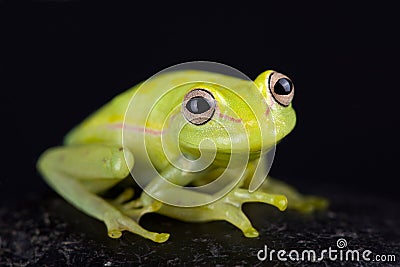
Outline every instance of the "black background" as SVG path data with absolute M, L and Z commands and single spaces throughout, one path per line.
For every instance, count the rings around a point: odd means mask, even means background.
M 285 73 L 294 81 L 296 88 L 294 103 L 298 119 L 295 130 L 277 147 L 277 154 L 271 171 L 273 175 L 289 182 L 307 193 L 322 194 L 326 190 L 376 196 L 394 201 L 398 199 L 399 130 L 398 101 L 399 81 L 398 76 L 399 64 L 398 19 L 394 11 L 396 7 L 376 2 L 349 5 L 323 1 L 319 4 L 306 5 L 302 0 L 295 4 L 278 4 L 274 1 L 266 1 L 261 5 L 245 1 L 221 5 L 214 3 L 194 2 L 173 6 L 169 3 L 127 4 L 84 3 L 80 1 L 38 1 L 21 3 L 1 1 L 1 56 L 2 156 L 0 190 L 2 203 L 13 203 L 24 199 L 23 195 L 38 194 L 50 191 L 35 170 L 35 161 L 46 148 L 60 144 L 65 133 L 89 114 L 115 96 L 166 67 L 179 63 L 196 60 L 216 61 L 236 68 L 253 78 L 265 70 L 272 69 Z
M 335 5 L 327 3 L 309 6 L 298 4 L 277 5 L 271 1 L 261 6 L 244 3 L 217 6 L 213 4 L 197 3 L 187 4 L 179 7 L 152 3 L 148 5 L 84 4 L 79 1 L 34 2 L 29 4 L 12 4 L 8 1 L 2 8 L 2 48 L 1 70 L 6 84 L 2 86 L 2 111 L 3 161 L 0 189 L 7 195 L 21 189 L 25 192 L 44 189 L 44 184 L 35 172 L 35 161 L 43 150 L 51 146 L 58 145 L 67 131 L 114 96 L 166 67 L 183 62 L 197 60 L 217 61 L 237 68 L 252 78 L 268 68 L 288 74 L 294 81 L 297 90 L 294 102 L 298 120 L 295 130 L 278 147 L 271 173 L 307 190 L 309 184 L 336 185 L 341 189 L 395 196 L 397 191 L 398 139 L 398 59 L 397 20 L 391 13 L 392 6 L 378 5 Z

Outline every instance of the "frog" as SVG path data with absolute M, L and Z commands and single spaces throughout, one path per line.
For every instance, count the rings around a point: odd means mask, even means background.
M 254 238 L 260 235 L 242 209 L 243 203 L 254 202 L 269 204 L 282 211 L 288 208 L 304 213 L 327 209 L 329 202 L 324 198 L 311 195 L 304 195 L 288 184 L 269 176 L 265 158 L 266 153 L 294 129 L 296 122 L 296 114 L 292 105 L 294 94 L 294 84 L 288 76 L 273 70 L 264 71 L 253 81 L 205 70 L 177 70 L 158 75 L 150 80 L 139 84 L 114 97 L 111 101 L 93 113 L 72 129 L 65 137 L 62 145 L 49 148 L 42 153 L 37 162 L 37 169 L 47 184 L 69 203 L 89 216 L 104 222 L 109 238 L 120 238 L 124 230 L 159 243 L 168 241 L 170 234 L 149 231 L 140 225 L 140 218 L 146 213 L 156 213 L 186 222 L 226 221 L 240 229 L 245 237 Z M 103 194 L 123 181 L 132 177 L 143 190 L 136 193 L 133 187 L 128 187 L 113 198 L 106 198 Z M 194 189 L 214 183 L 222 175 L 225 182 L 202 191 Z M 198 159 L 209 154 L 201 164 Z M 227 163 L 236 157 L 234 164 Z M 150 165 L 154 169 L 146 171 Z

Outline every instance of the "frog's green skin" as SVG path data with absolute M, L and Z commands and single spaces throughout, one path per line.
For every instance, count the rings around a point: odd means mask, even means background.
M 145 92 L 138 90 L 139 85 L 116 97 L 109 103 L 97 111 L 70 132 L 65 139 L 64 146 L 49 149 L 43 153 L 38 162 L 38 168 L 49 185 L 75 207 L 105 223 L 110 237 L 117 238 L 126 230 L 157 242 L 165 242 L 170 235 L 166 233 L 156 233 L 148 231 L 138 224 L 140 218 L 144 213 L 155 212 L 185 221 L 198 222 L 217 220 L 225 220 L 235 225 L 248 237 L 257 237 L 258 233 L 241 210 L 241 205 L 246 202 L 261 202 L 273 205 L 284 211 L 287 206 L 305 212 L 326 207 L 327 203 L 324 199 L 310 196 L 302 196 L 294 189 L 282 182 L 269 178 L 254 192 L 248 190 L 249 183 L 246 177 L 251 177 L 255 170 L 255 163 L 251 160 L 246 167 L 246 176 L 233 190 L 218 200 L 206 205 L 195 207 L 181 207 L 160 203 L 143 192 L 137 200 L 132 200 L 133 190 L 129 188 L 114 200 L 106 200 L 97 194 L 108 189 L 128 176 L 134 165 L 144 157 L 143 152 L 137 149 L 135 143 L 139 135 L 144 134 L 150 139 L 148 150 L 151 158 L 157 169 L 164 172 L 175 183 L 183 185 L 187 184 L 187 177 L 183 172 L 168 165 L 160 145 L 161 132 L 165 130 L 174 131 L 176 124 L 185 120 L 180 111 L 174 111 L 173 107 L 182 102 L 184 95 L 195 88 L 203 88 L 213 94 L 218 106 L 212 119 L 203 125 L 185 124 L 179 136 L 179 143 L 187 155 L 198 156 L 197 146 L 205 136 L 214 141 L 218 150 L 214 167 L 201 172 L 191 182 L 206 181 L 224 167 L 229 141 L 233 140 L 235 147 L 246 149 L 245 141 L 249 140 L 250 158 L 254 159 L 260 156 L 259 152 L 267 149 L 283 138 L 294 128 L 296 117 L 291 104 L 284 106 L 278 103 L 272 95 L 269 80 L 274 71 L 267 71 L 258 76 L 254 83 L 257 86 L 249 86 L 250 82 L 219 74 L 196 71 L 179 71 L 161 75 L 149 83 Z M 227 84 L 233 90 L 226 90 L 216 84 L 192 83 L 172 91 L 156 105 L 146 122 L 137 117 L 124 117 L 132 96 L 138 93 L 145 98 L 152 99 L 152 95 L 159 94 L 160 89 L 166 87 L 170 88 L 193 80 L 194 77 L 203 77 L 214 82 Z M 162 186 L 152 184 L 153 188 L 159 195 L 172 194 L 178 203 L 181 198 L 191 198 L 195 201 L 206 199 L 210 196 L 182 189 L 164 190 Z M 276 139 L 260 140 L 260 131 L 269 128 L 268 122 L 264 125 L 259 125 L 254 114 L 272 116 L 275 126 Z M 139 111 L 147 109 L 150 101 L 143 101 L 134 108 Z M 244 126 L 250 138 L 241 136 L 236 127 Z M 238 134 L 232 138 L 228 138 L 219 126 Z M 123 129 L 127 131 L 131 137 L 123 141 L 122 136 Z M 163 125 L 166 120 L 169 124 Z

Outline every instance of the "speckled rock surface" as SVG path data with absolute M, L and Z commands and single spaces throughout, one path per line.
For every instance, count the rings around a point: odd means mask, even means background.
M 43 196 L 35 196 L 14 207 L 9 205 L 0 207 L 0 266 L 117 266 L 126 265 L 193 266 L 225 265 L 233 266 L 264 265 L 269 259 L 261 263 L 256 254 L 267 245 L 268 249 L 280 249 L 301 251 L 307 249 L 313 249 L 318 252 L 328 248 L 337 249 L 336 243 L 339 238 L 344 238 L 347 242 L 347 249 L 370 250 L 375 254 L 394 254 L 397 261 L 385 263 L 358 261 L 332 261 L 326 258 L 316 264 L 309 261 L 279 261 L 275 256 L 271 265 L 302 266 L 345 266 L 350 263 L 354 266 L 398 266 L 400 262 L 400 240 L 399 231 L 400 223 L 396 201 L 369 196 L 339 195 L 331 196 L 332 204 L 329 211 L 310 215 L 301 215 L 292 211 L 282 213 L 267 205 L 259 204 L 245 204 L 244 209 L 260 233 L 259 238 L 251 239 L 243 237 L 240 231 L 226 222 L 214 222 L 199 224 L 190 224 L 154 214 L 145 215 L 141 224 L 154 231 L 171 232 L 171 237 L 166 243 L 157 244 L 126 232 L 121 239 L 115 240 L 108 238 L 102 223 L 85 215 L 72 207 L 53 192 Z

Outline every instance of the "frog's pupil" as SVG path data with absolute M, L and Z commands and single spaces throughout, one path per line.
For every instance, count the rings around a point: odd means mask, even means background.
M 204 113 L 210 109 L 210 105 L 207 100 L 203 97 L 193 97 L 187 102 L 186 107 L 191 113 L 198 114 Z
M 292 90 L 292 85 L 291 81 L 285 78 L 282 78 L 278 80 L 274 86 L 274 91 L 276 94 L 283 95 L 289 95 Z

